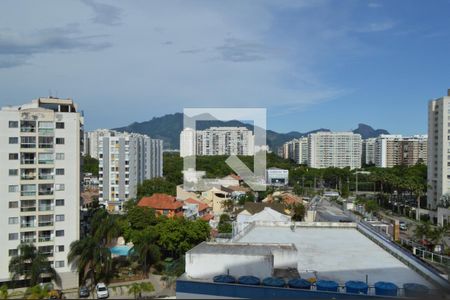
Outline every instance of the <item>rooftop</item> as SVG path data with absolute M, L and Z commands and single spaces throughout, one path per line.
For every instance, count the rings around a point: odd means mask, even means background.
M 149 207 L 155 209 L 162 210 L 164 209 L 175 210 L 182 207 L 183 206 L 182 202 L 179 201 L 173 196 L 165 194 L 156 193 L 149 197 L 144 197 L 139 201 L 137 205 L 143 207 Z
M 245 234 L 239 237 L 233 242 L 256 243 L 293 243 L 297 249 L 298 268 L 300 275 L 306 278 L 310 277 L 315 273 L 319 279 L 332 280 L 342 283 L 351 280 L 358 280 L 365 281 L 368 275 L 369 286 L 378 281 L 389 281 L 401 286 L 405 283 L 419 283 L 432 287 L 431 283 L 372 241 L 349 224 L 341 224 L 335 227 L 313 226 L 297 227 L 293 230 L 288 226 L 256 226 Z

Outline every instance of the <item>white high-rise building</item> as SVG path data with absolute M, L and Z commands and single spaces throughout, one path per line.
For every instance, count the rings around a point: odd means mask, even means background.
M 0 282 L 8 281 L 10 277 L 8 266 L 10 259 L 17 254 L 17 246 L 22 243 L 33 243 L 39 251 L 49 255 L 49 259 L 60 276 L 63 289 L 78 287 L 78 273 L 69 266 L 67 256 L 72 242 L 79 239 L 80 229 L 80 156 L 82 149 L 81 143 L 83 135 L 83 117 L 78 111 L 77 106 L 71 99 L 39 98 L 28 104 L 12 107 L 3 107 L 0 112 L 0 197 L 1 201 L 0 214 Z
M 308 139 L 309 156 L 308 161 L 308 166 L 315 168 L 322 168 L 335 167 L 340 168 L 349 167 L 353 169 L 361 167 L 361 158 L 362 144 L 361 135 L 350 132 L 318 132 L 316 133 L 309 134 Z
M 431 100 L 428 105 L 428 176 L 427 205 L 428 209 L 434 210 L 443 203 L 441 199 L 442 195 L 450 193 L 450 107 L 450 89 L 448 95 L 434 100 Z
M 110 211 L 120 211 L 124 201 L 136 197 L 137 191 L 137 185 L 147 179 L 163 176 L 163 141 L 158 139 L 152 139 L 148 136 L 134 133 L 123 133 L 110 130 L 110 131 L 101 130 L 97 133 L 98 139 L 99 175 L 99 202 L 107 207 Z
M 195 131 L 189 128 L 183 130 L 180 134 L 180 156 L 183 157 L 193 155 L 254 155 L 254 137 L 252 131 L 244 127 L 212 127 L 208 129 Z
M 290 159 L 295 161 L 298 164 L 307 164 L 308 162 L 308 158 L 309 154 L 308 149 L 308 138 L 306 137 L 300 137 L 302 138 L 294 139 L 283 144 L 282 151 L 282 157 L 286 159 Z

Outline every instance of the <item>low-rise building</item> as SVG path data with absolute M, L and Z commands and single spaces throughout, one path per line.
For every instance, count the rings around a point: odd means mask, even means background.
M 279 186 L 283 186 L 288 185 L 289 179 L 289 171 L 285 169 L 276 168 L 272 167 L 274 168 L 268 168 L 266 171 L 266 182 L 268 185 Z
M 137 205 L 141 207 L 146 207 L 154 209 L 156 214 L 166 216 L 170 218 L 175 217 L 183 217 L 183 202 L 179 201 L 173 196 L 165 194 L 156 193 L 149 197 L 144 197 L 140 199 Z

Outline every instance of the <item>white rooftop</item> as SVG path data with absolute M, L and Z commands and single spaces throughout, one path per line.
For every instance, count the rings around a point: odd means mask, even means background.
M 432 287 L 434 286 L 413 270 L 369 239 L 355 228 L 347 227 L 296 227 L 294 231 L 288 226 L 255 226 L 254 228 L 233 242 L 256 243 L 293 243 L 298 250 L 298 272 L 305 278 L 310 278 L 316 270 L 318 279 L 334 280 L 342 284 L 350 280 L 356 280 L 365 281 L 367 274 L 369 286 L 378 281 L 390 281 L 401 287 L 405 283 L 418 283 Z

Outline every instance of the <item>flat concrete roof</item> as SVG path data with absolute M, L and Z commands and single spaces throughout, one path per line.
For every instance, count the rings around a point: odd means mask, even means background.
M 319 279 L 333 280 L 343 284 L 347 281 L 352 280 L 365 281 L 367 274 L 369 286 L 378 281 L 387 281 L 395 283 L 400 287 L 405 283 L 415 283 L 424 284 L 432 288 L 434 286 L 420 275 L 365 236 L 355 228 L 296 227 L 294 232 L 287 226 L 256 226 L 235 242 L 258 243 L 293 243 L 297 248 L 299 274 L 304 278 L 312 277 L 315 270 Z

